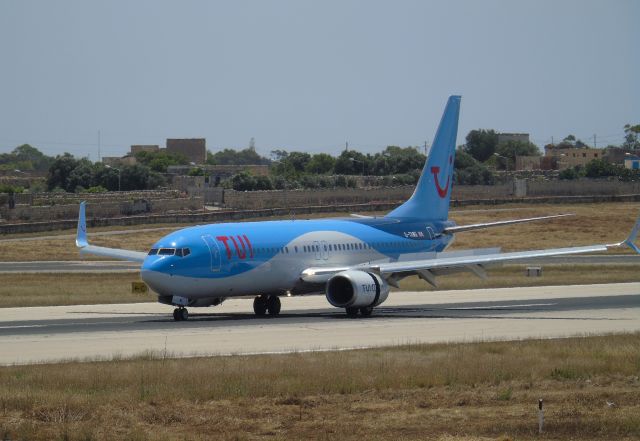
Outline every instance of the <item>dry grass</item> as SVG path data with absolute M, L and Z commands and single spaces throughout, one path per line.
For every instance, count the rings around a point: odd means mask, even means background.
M 82 304 L 104 304 L 113 303 L 156 302 L 154 293 L 142 294 L 131 293 L 131 282 L 140 280 L 138 273 L 87 274 L 67 273 L 52 273 L 50 274 L 0 274 L 0 307 L 46 306 Z M 464 273 L 453 276 L 438 277 L 439 290 L 513 287 L 518 286 L 536 286 L 630 282 L 637 282 L 640 271 L 640 265 L 623 264 L 602 266 L 588 265 L 543 265 L 543 277 L 525 277 L 524 265 L 512 265 L 496 268 L 489 271 L 489 278 L 485 281 L 471 274 Z M 411 291 L 434 290 L 431 286 L 416 277 L 410 277 L 400 282 L 401 290 Z
M 131 294 L 131 282 L 141 280 L 138 273 L 95 274 L 53 273 L 51 274 L 0 274 L 0 307 L 37 306 L 51 306 L 81 304 L 127 303 L 150 301 L 157 301 L 154 294 Z
M 185 360 L 144 357 L 133 360 L 0 368 L 0 433 L 16 439 L 43 440 L 161 439 L 170 440 L 229 439 L 324 439 L 355 440 L 372 439 L 503 440 L 538 439 L 536 405 L 539 397 L 546 402 L 546 432 L 542 439 L 620 440 L 640 437 L 640 334 L 610 336 L 537 341 L 423 345 L 354 351 L 304 354 L 202 358 Z
M 502 205 L 496 208 L 490 207 L 469 207 L 453 210 L 451 216 L 458 224 L 462 224 L 530 217 L 562 213 L 575 213 L 576 216 L 547 221 L 488 229 L 481 232 L 474 231 L 458 234 L 452 249 L 461 249 L 499 246 L 508 251 L 617 242 L 623 240 L 630 230 L 640 211 L 638 204 L 630 203 L 602 203 L 594 204 Z M 65 260 L 76 260 L 80 257 L 73 240 L 67 237 L 57 238 L 46 237 L 40 240 L 20 242 L 0 242 L 0 261 Z M 170 231 L 165 230 L 110 236 L 95 237 L 92 241 L 96 245 L 145 251 L 154 243 Z M 325 213 L 314 216 L 305 216 L 305 218 L 315 218 L 331 216 Z M 137 229 L 149 228 L 149 226 L 141 226 Z M 115 230 L 111 227 L 99 230 Z M 630 252 L 620 249 L 615 252 Z M 101 261 L 105 258 L 94 258 Z
M 479 211 L 466 210 L 453 212 L 451 216 L 458 224 L 465 224 L 523 218 L 555 214 L 572 213 L 576 216 L 488 229 L 481 232 L 467 232 L 456 235 L 455 249 L 462 249 L 499 246 L 505 251 L 513 251 L 620 242 L 628 235 L 635 221 L 640 214 L 640 203 L 602 203 L 601 204 L 531 205 L 520 205 L 500 206 L 497 210 Z M 620 248 L 616 253 L 624 252 Z

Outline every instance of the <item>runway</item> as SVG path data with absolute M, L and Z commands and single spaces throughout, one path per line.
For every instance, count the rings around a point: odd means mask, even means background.
M 186 322 L 174 322 L 171 317 L 171 307 L 157 304 L 97 305 L 0 309 L 0 364 L 24 364 L 76 359 L 106 359 L 132 356 L 146 352 L 182 357 L 202 355 L 248 354 L 360 348 L 415 343 L 561 337 L 576 335 L 640 331 L 640 283 L 538 287 L 428 292 L 396 292 L 368 319 L 348 319 L 343 311 L 329 307 L 324 296 L 282 298 L 282 315 L 276 318 L 254 318 L 250 299 L 234 299 L 213 308 L 190 308 L 191 318 Z

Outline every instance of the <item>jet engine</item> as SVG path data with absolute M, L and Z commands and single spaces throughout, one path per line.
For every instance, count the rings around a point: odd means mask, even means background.
M 329 303 L 335 307 L 344 308 L 353 308 L 374 307 L 379 305 L 387 299 L 390 290 L 388 284 L 378 274 L 356 270 L 348 270 L 336 274 L 327 281 L 326 290 L 326 296 Z

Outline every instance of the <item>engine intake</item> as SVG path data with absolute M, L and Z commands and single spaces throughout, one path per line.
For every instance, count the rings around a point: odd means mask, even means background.
M 389 286 L 378 274 L 363 271 L 353 270 L 338 273 L 329 279 L 326 286 L 326 296 L 329 303 L 334 306 L 339 308 L 362 307 L 374 307 L 379 305 L 387 299 L 389 292 Z

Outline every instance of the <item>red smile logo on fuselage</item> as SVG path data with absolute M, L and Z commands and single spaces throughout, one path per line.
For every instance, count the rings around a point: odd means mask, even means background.
M 450 175 L 447 176 L 446 184 L 443 188 L 440 184 L 438 177 L 440 171 L 440 167 L 436 166 L 432 166 L 430 170 L 434 177 L 434 181 L 438 194 L 441 198 L 445 198 L 448 192 L 450 181 Z M 450 155 L 449 160 L 450 165 L 452 162 L 452 158 Z

